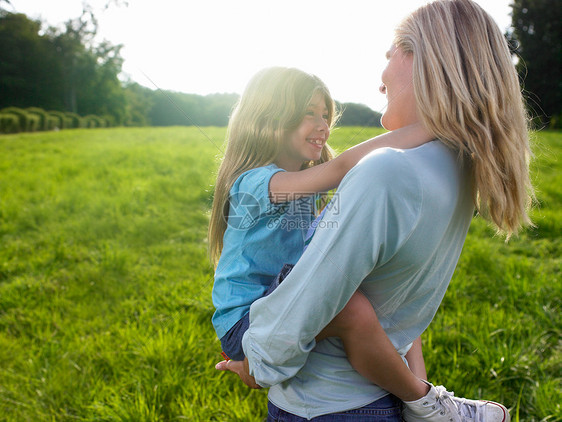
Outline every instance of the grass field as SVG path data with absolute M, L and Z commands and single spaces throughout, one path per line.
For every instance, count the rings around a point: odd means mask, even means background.
M 266 391 L 250 391 L 232 375 L 214 371 L 221 349 L 210 324 L 212 271 L 206 256 L 206 231 L 214 177 L 225 133 L 225 128 L 120 128 L 92 130 L 73 130 L 0 137 L 0 421 L 260 421 L 265 417 Z M 507 405 L 514 421 L 562 421 L 562 329 L 560 320 L 562 235 L 562 132 L 540 132 L 534 140 L 533 178 L 537 187 L 537 204 L 532 215 L 537 226 L 506 243 L 480 219 L 474 219 L 461 259 L 445 300 L 429 330 L 424 334 L 425 354 L 430 380 L 466 397 L 494 399 Z M 331 142 L 339 150 L 379 133 L 374 129 L 344 128 L 334 131 Z

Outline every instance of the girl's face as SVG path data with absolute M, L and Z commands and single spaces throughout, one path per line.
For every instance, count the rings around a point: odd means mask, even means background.
M 413 54 L 409 53 L 405 53 L 399 48 L 392 45 L 386 54 L 388 62 L 381 76 L 382 84 L 379 89 L 381 93 L 385 94 L 387 98 L 387 107 L 381 119 L 382 126 L 391 131 L 399 128 L 419 121 L 416 104 L 413 85 Z
M 316 92 L 313 96 L 307 108 L 305 116 L 299 126 L 291 133 L 289 133 L 284 144 L 281 149 L 275 162 L 280 167 L 290 171 L 298 171 L 304 162 L 309 161 L 315 161 L 320 159 L 322 151 L 326 143 L 330 133 L 328 122 L 328 110 L 325 99 L 322 93 Z

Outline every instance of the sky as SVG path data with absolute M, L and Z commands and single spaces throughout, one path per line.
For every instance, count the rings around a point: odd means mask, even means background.
M 149 87 L 203 95 L 214 93 L 241 93 L 252 75 L 261 69 L 270 66 L 296 67 L 320 77 L 329 88 L 333 97 L 340 102 L 351 102 L 364 104 L 376 111 L 383 111 L 386 102 L 384 96 L 378 92 L 381 73 L 386 63 L 385 54 L 391 42 L 394 28 L 402 18 L 427 1 L 423 0 L 285 0 L 281 1 L 261 0 L 95 0 L 88 0 L 100 23 L 99 38 L 124 46 L 121 52 L 124 62 L 122 76 Z M 81 15 L 83 0 L 10 0 L 12 7 L 5 5 L 8 10 L 23 13 L 34 19 L 42 20 L 46 26 L 59 26 L 67 20 Z M 509 0 L 476 0 L 496 21 L 503 32 L 511 22 Z M 102 10 L 108 2 L 109 8 Z

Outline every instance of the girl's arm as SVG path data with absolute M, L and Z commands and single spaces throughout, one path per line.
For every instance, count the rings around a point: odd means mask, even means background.
M 424 360 L 422 350 L 422 346 L 421 337 L 419 337 L 414 341 L 412 346 L 406 355 L 406 360 L 408 361 L 408 365 L 411 371 L 420 379 L 427 380 L 427 374 Z
M 433 139 L 432 135 L 426 131 L 419 122 L 378 136 L 353 147 L 347 150 L 331 161 L 298 172 L 278 172 L 271 178 L 269 189 L 271 201 L 275 203 L 298 199 L 300 197 L 328 191 L 337 187 L 348 171 L 358 163 L 360 159 L 375 149 L 385 147 L 392 147 L 405 149 L 417 147 Z

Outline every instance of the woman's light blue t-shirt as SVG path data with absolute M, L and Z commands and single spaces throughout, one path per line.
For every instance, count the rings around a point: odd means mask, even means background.
M 345 177 L 335 195 L 341 206 L 328 209 L 305 253 L 284 281 L 272 294 L 253 303 L 250 312 L 250 326 L 243 338 L 242 344 L 249 361 L 250 373 L 259 385 L 269 388 L 269 400 L 283 410 L 307 418 L 358 408 L 389 394 L 355 371 L 347 358 L 343 344 L 338 338 L 328 338 L 316 344 L 314 337 L 341 311 L 358 288 L 369 299 L 383 328 L 400 355 L 405 356 L 414 340 L 420 336 L 430 323 L 440 304 L 453 274 L 473 215 L 471 168 L 458 156 L 458 152 L 435 140 L 416 148 L 404 150 L 381 148 L 367 155 Z
M 314 196 L 305 196 L 295 201 L 274 204 L 269 199 L 269 183 L 273 175 L 284 170 L 272 164 L 247 171 L 238 178 L 230 190 L 228 224 L 224 235 L 223 250 L 216 270 L 212 298 L 216 311 L 212 318 L 212 323 L 219 338 L 225 335 L 228 330 L 248 312 L 252 303 L 263 295 L 285 263 L 295 264 L 302 254 L 306 234 L 314 215 Z

